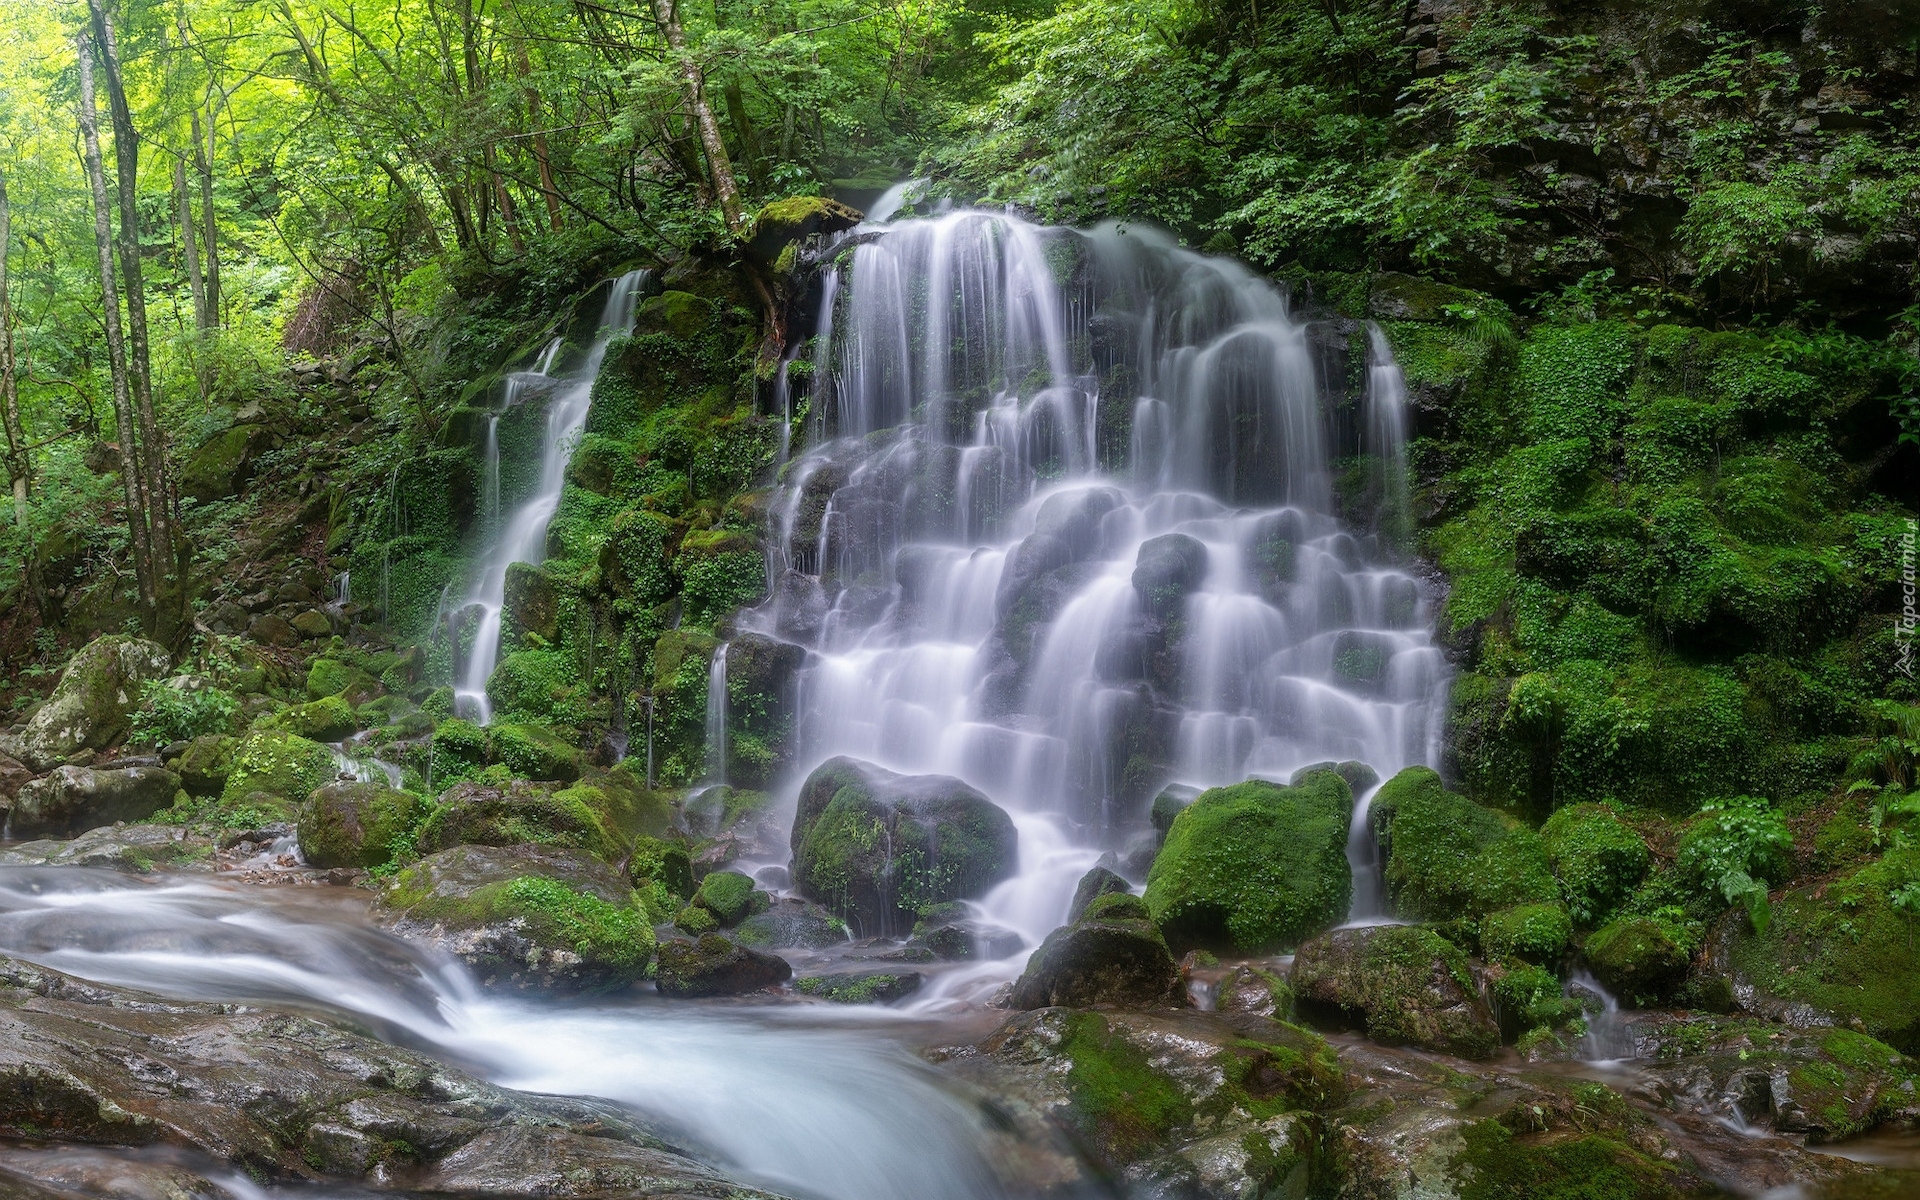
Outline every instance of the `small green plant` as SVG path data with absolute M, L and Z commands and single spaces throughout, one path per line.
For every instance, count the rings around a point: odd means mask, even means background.
M 1705 804 L 1700 821 L 1681 839 L 1677 865 L 1702 888 L 1717 892 L 1725 904 L 1743 906 L 1755 931 L 1764 933 L 1771 921 L 1767 897 L 1769 883 L 1784 879 L 1788 872 L 1792 837 L 1779 813 L 1764 799 L 1745 796 Z
M 152 680 L 142 687 L 140 708 L 132 716 L 131 731 L 134 740 L 143 744 L 162 745 L 207 734 L 229 732 L 240 702 L 230 693 L 214 686 L 189 690 Z

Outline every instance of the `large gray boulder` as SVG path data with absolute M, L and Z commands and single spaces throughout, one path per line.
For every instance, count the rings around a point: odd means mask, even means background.
M 167 651 L 152 641 L 112 634 L 95 640 L 80 650 L 69 663 L 49 700 L 29 718 L 26 729 L 2 749 L 38 772 L 48 770 L 84 749 L 107 749 L 129 733 L 131 715 L 139 704 L 142 684 L 166 678 L 171 666 Z
M 9 825 L 16 836 L 63 835 L 121 821 L 140 821 L 172 805 L 180 788 L 180 777 L 160 767 L 135 767 L 108 769 L 64 766 L 21 787 L 13 803 Z
M 839 756 L 817 767 L 801 788 L 791 839 L 794 887 L 848 922 L 858 937 L 908 932 L 920 911 L 945 901 L 979 898 L 1017 869 L 1017 834 L 1008 814 L 963 781 L 943 776 L 903 776 L 854 759 Z
M 1022 1010 L 1056 1006 L 1083 1007 L 1162 1008 L 1183 1006 L 1185 999 L 1178 968 L 1141 898 L 1122 892 L 1098 894 L 1075 922 L 1052 932 L 1032 956 L 1010 995 L 1009 1007 Z

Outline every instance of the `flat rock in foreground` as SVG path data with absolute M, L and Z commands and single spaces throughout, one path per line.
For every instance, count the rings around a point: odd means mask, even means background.
M 608 1198 L 655 1197 L 774 1200 L 769 1194 L 735 1185 L 647 1131 L 627 1111 L 611 1103 L 528 1095 L 493 1086 L 435 1062 L 307 1017 L 170 1001 L 87 983 L 16 960 L 0 957 L 0 1137 L 138 1147 L 167 1146 L 185 1149 L 264 1180 L 350 1182 L 409 1192 L 457 1195 L 474 1200 L 514 1197 Z

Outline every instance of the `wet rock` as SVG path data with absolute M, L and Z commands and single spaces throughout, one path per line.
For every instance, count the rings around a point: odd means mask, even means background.
M 1356 797 L 1381 782 L 1377 773 L 1369 764 L 1356 761 L 1337 762 L 1329 760 L 1297 769 L 1289 778 L 1289 786 L 1299 786 L 1310 776 L 1321 771 L 1330 771 L 1342 777 Z
M 138 706 L 143 684 L 164 679 L 170 670 L 170 658 L 164 648 L 143 639 L 112 635 L 94 640 L 73 656 L 48 700 L 27 720 L 25 729 L 0 749 L 36 771 L 46 771 L 84 749 L 103 750 L 122 740 L 129 732 L 131 715 Z
M 920 908 L 945 901 L 977 898 L 1013 873 L 1017 864 L 1017 836 L 1010 818 L 985 796 L 957 779 L 941 776 L 902 776 L 843 756 L 828 761 L 810 775 L 801 790 L 791 839 L 794 884 L 801 893 L 840 915 L 862 936 L 908 930 Z
M 375 920 L 402 936 L 434 944 L 468 964 L 486 985 L 500 988 L 600 992 L 622 987 L 642 977 L 654 950 L 654 935 L 624 876 L 597 858 L 578 850 L 525 845 L 510 847 L 461 846 L 435 853 L 396 874 L 375 902 Z
M 696 941 L 670 940 L 660 945 L 656 984 L 661 994 L 679 999 L 744 994 L 786 982 L 792 975 L 792 967 L 781 957 L 740 945 L 719 933 L 707 933 Z
M 1359 1026 L 1375 1041 L 1387 1045 L 1409 1045 L 1474 1059 L 1488 1058 L 1501 1047 L 1500 1031 L 1491 1011 L 1478 993 L 1466 954 L 1434 932 L 1413 926 L 1379 926 L 1336 930 L 1300 946 L 1288 979 L 1301 1015 L 1339 1026 Z
M 1185 534 L 1171 533 L 1151 538 L 1140 545 L 1131 579 L 1132 585 L 1139 597 L 1142 611 L 1162 620 L 1178 617 L 1183 610 L 1186 597 L 1196 589 L 1205 576 L 1208 562 L 1206 547 L 1197 539 Z
M 807 652 L 800 645 L 745 631 L 734 636 L 727 645 L 725 671 L 728 704 L 726 738 L 728 777 L 738 785 L 751 788 L 767 787 L 791 763 L 796 675 L 805 662 Z
M 1000 1117 L 1034 1144 L 1048 1128 L 1065 1129 L 1079 1153 L 1054 1164 L 1063 1181 L 1090 1184 L 1100 1175 L 1127 1195 L 1193 1197 L 1207 1200 L 1306 1195 L 1319 1138 L 1319 1110 L 1339 1101 L 1346 1088 L 1333 1050 L 1317 1035 L 1273 1020 L 1224 1014 L 1088 1012 L 1049 1008 L 1014 1016 L 975 1048 L 949 1060 L 949 1068 L 997 1096 Z
M 532 1095 L 492 1086 L 418 1054 L 383 1044 L 313 1018 L 233 1006 L 184 1003 L 91 984 L 13 960 L 0 960 L 0 1134 L 122 1146 L 177 1146 L 242 1171 L 288 1179 L 387 1186 L 400 1174 L 414 1194 L 458 1195 L 472 1199 L 555 1197 L 601 1200 L 635 1197 L 773 1200 L 719 1176 L 636 1122 L 630 1110 L 609 1103 Z
M 162 868 L 173 870 L 214 870 L 214 842 L 179 825 L 133 824 L 94 828 L 69 841 L 41 840 L 22 843 L 0 854 L 0 865 L 68 866 L 99 867 L 141 875 Z
M 1215 991 L 1215 1007 L 1218 1012 L 1242 1013 L 1260 1016 L 1286 1018 L 1290 1016 L 1293 1004 L 1292 989 L 1281 974 L 1254 964 L 1239 964 L 1232 968 L 1217 983 Z
M 0 752 L 0 799 L 11 800 L 23 785 L 33 778 L 34 773 L 17 760 Z
M 260 794 L 287 808 L 287 816 L 318 787 L 338 779 L 338 769 L 332 753 L 324 746 L 300 736 L 278 732 L 261 732 L 248 735 L 235 746 L 220 796 L 224 803 L 240 803 Z
M 1179 971 L 1143 900 L 1126 892 L 1106 893 L 1093 898 L 1078 921 L 1051 933 L 1032 956 L 1010 995 L 1009 1006 L 1021 1009 L 1061 1006 L 1165 1007 L 1182 1005 L 1185 997 Z
M 737 871 L 717 871 L 704 877 L 690 903 L 712 914 L 720 927 L 727 928 L 737 925 L 756 911 L 766 911 L 770 899 L 766 893 L 756 891 L 752 879 Z
M 734 936 L 741 944 L 766 949 L 820 949 L 843 944 L 849 940 L 850 934 L 847 925 L 824 908 L 800 899 L 774 899 L 766 911 L 749 916 L 734 930 Z
M 793 981 L 796 992 L 837 1003 L 852 1004 L 891 1003 L 918 992 L 925 978 L 917 972 L 855 972 L 800 977 Z
M 1621 917 L 1589 936 L 1582 950 L 1596 978 L 1613 993 L 1635 1004 L 1651 1004 L 1672 993 L 1686 977 L 1691 957 L 1665 924 L 1646 917 Z
M 1144 900 L 1175 951 L 1199 947 L 1257 953 L 1287 949 L 1345 917 L 1351 897 L 1351 875 L 1345 852 L 1353 799 L 1346 783 L 1331 771 L 1311 775 L 1300 787 L 1285 787 L 1259 780 L 1207 791 L 1176 817 L 1149 874 Z
M 619 843 L 607 830 L 602 816 L 574 789 L 557 790 L 518 779 L 503 787 L 490 787 L 466 780 L 445 791 L 415 840 L 420 853 L 428 854 L 462 845 L 513 846 L 526 844 L 577 849 L 601 858 L 618 857 Z
M 180 777 L 157 766 L 110 769 L 64 766 L 23 786 L 13 802 L 10 818 L 11 829 L 18 835 L 56 834 L 73 832 L 119 821 L 138 821 L 171 806 L 180 787 Z
M 523 563 L 512 563 L 507 569 L 504 586 L 504 611 L 511 628 L 524 633 L 533 633 L 550 643 L 557 639 L 560 596 L 554 581 L 537 567 Z
M 1201 793 L 1201 789 L 1182 784 L 1171 784 L 1162 789 L 1155 797 L 1150 808 L 1150 821 L 1154 828 L 1163 838 L 1180 812 L 1193 803 Z
M 388 863 L 417 823 L 423 801 L 413 794 L 375 783 L 341 782 L 315 789 L 301 808 L 298 824 L 299 847 L 307 864 L 316 867 L 374 868 Z
M 1089 906 L 1101 896 L 1112 894 L 1131 894 L 1132 888 L 1125 879 L 1113 872 L 1096 865 L 1078 880 L 1067 918 L 1069 925 L 1078 922 L 1086 913 Z
M 223 734 L 205 734 L 188 741 L 178 755 L 168 760 L 169 768 L 179 775 L 182 788 L 193 796 L 213 796 L 221 793 L 231 771 L 234 750 L 239 743 L 238 739 Z

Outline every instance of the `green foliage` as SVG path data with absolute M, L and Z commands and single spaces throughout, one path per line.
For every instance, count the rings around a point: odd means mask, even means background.
M 1706 804 L 1699 819 L 1684 834 L 1677 849 L 1676 868 L 1699 886 L 1716 890 L 1725 903 L 1743 905 L 1756 931 L 1764 932 L 1768 920 L 1767 887 L 1788 878 L 1793 838 L 1781 817 L 1766 800 L 1745 796 Z
M 1648 871 L 1650 856 L 1645 842 L 1602 805 L 1575 805 L 1557 811 L 1540 829 L 1553 869 L 1573 918 L 1583 925 L 1596 924 L 1629 896 Z
M 1548 852 L 1540 837 L 1511 818 L 1446 791 L 1437 773 L 1425 768 L 1408 768 L 1383 785 L 1373 798 L 1370 812 L 1385 852 L 1382 876 L 1398 911 L 1408 917 L 1441 920 L 1464 916 L 1479 917 L 1516 905 L 1557 904 L 1560 893 L 1548 866 Z
M 163 681 L 149 681 L 141 686 L 139 708 L 132 714 L 130 738 L 138 744 L 162 746 L 204 735 L 232 732 L 239 701 L 231 693 L 216 687 L 176 688 Z
M 682 597 L 687 619 L 699 624 L 708 624 L 738 608 L 758 602 L 766 593 L 766 566 L 760 554 L 743 551 L 729 551 L 694 563 L 686 569 Z
M 491 903 L 503 913 L 517 913 L 531 920 L 546 936 L 551 937 L 588 959 L 619 969 L 639 970 L 652 955 L 654 940 L 651 929 L 637 908 L 615 906 L 595 896 L 577 892 L 557 880 L 541 876 L 523 876 L 501 885 L 491 885 L 500 891 Z

